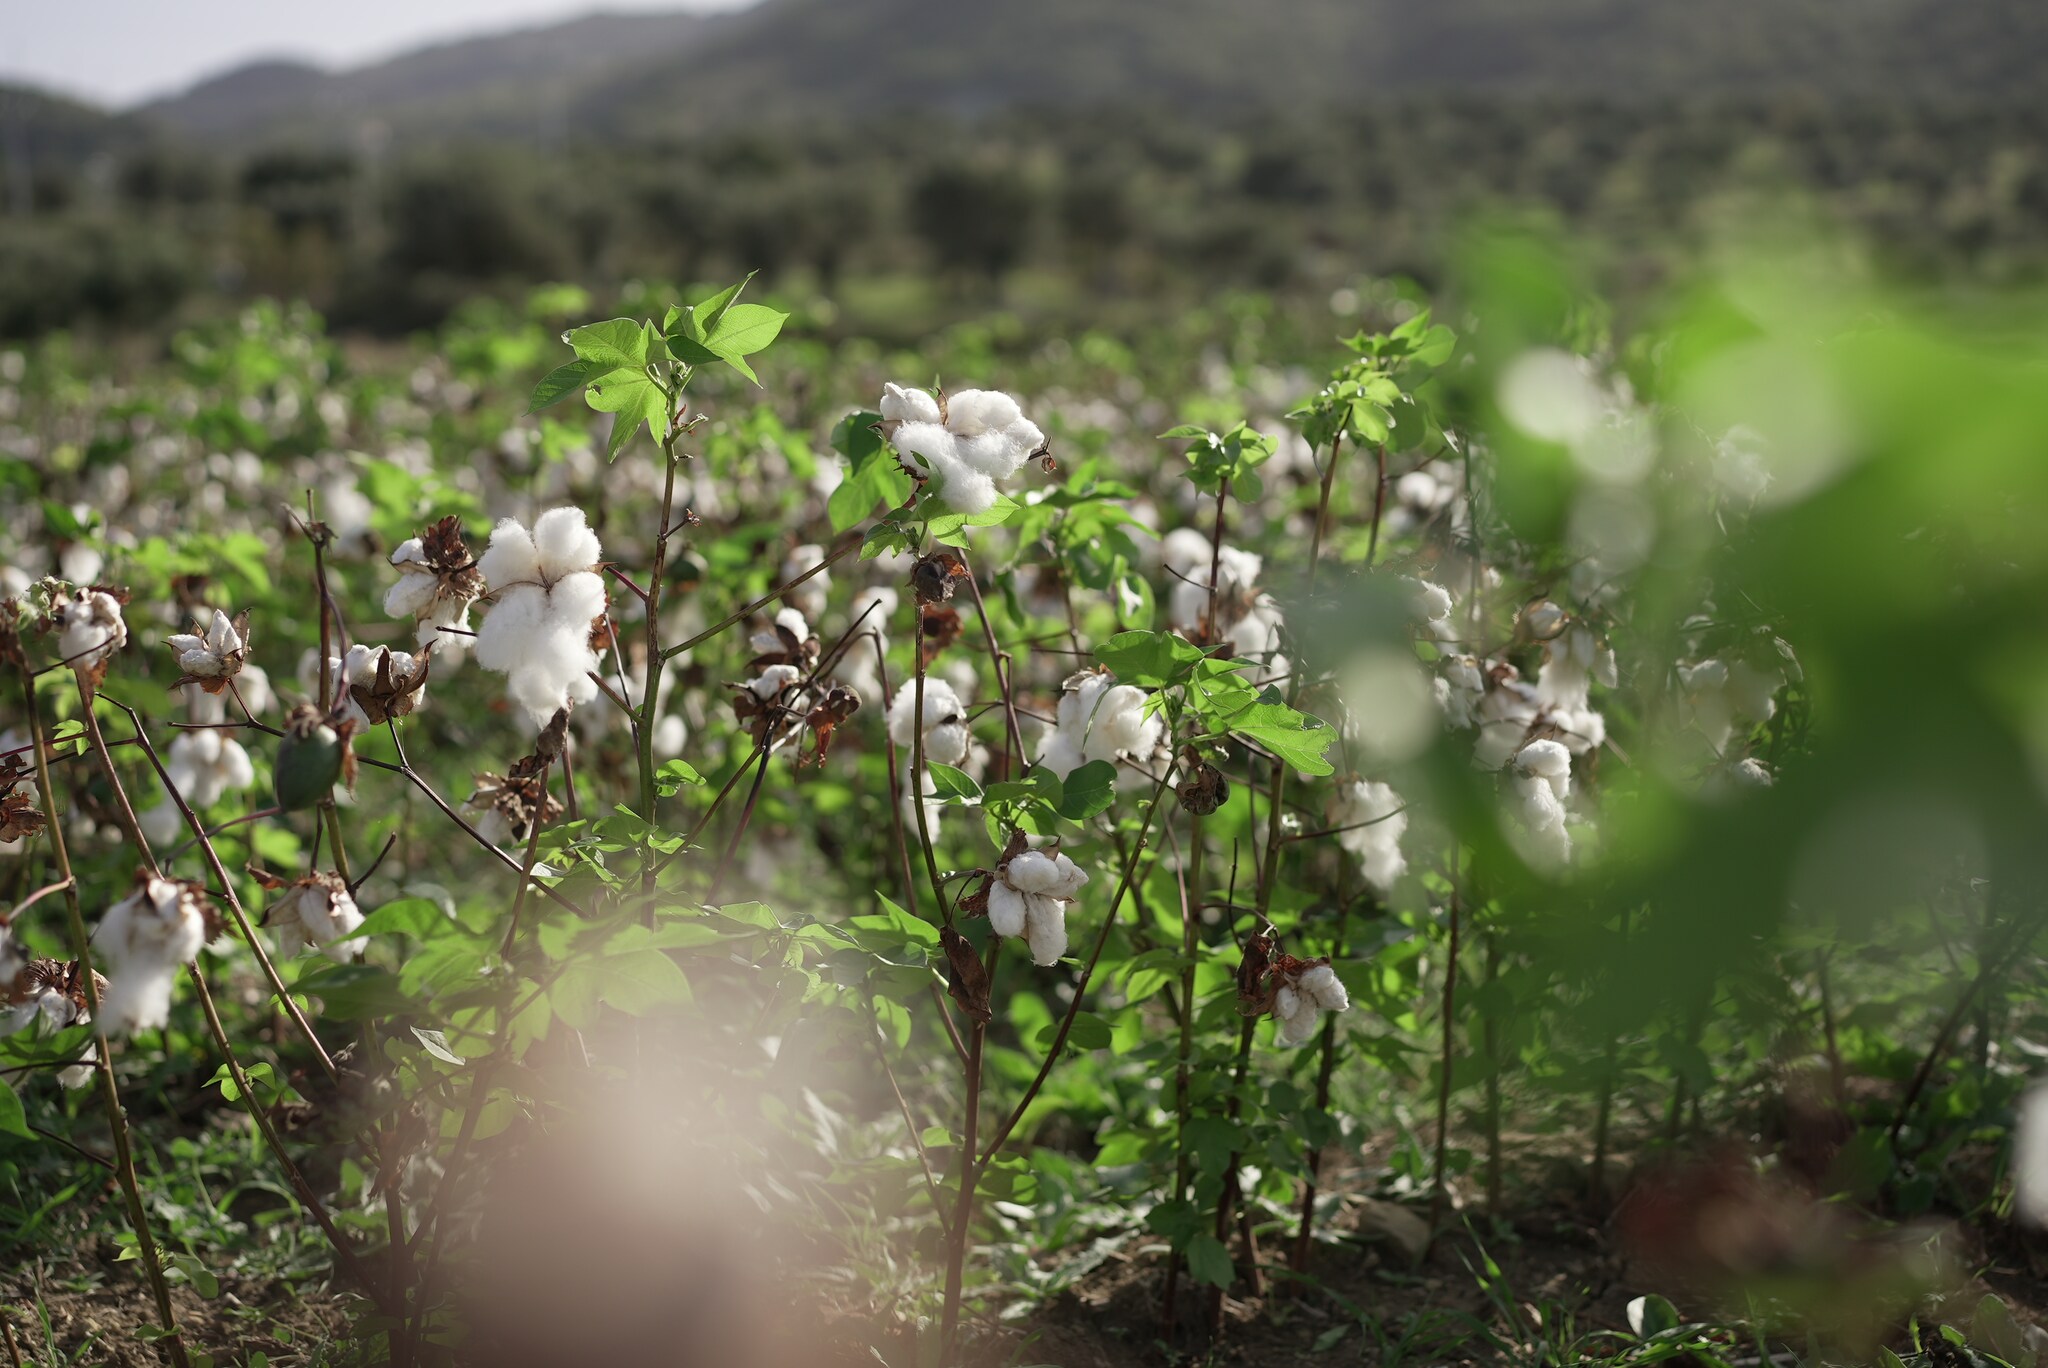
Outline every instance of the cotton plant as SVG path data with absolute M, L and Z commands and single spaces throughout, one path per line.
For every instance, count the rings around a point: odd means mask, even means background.
M 490 590 L 492 605 L 478 633 L 475 648 L 478 665 L 507 676 L 507 693 L 536 729 L 546 725 L 557 711 L 595 699 L 601 662 L 592 644 L 593 629 L 606 612 L 607 593 L 598 568 L 602 558 L 601 544 L 578 507 L 559 507 L 540 514 L 530 530 L 514 518 L 501 519 L 476 567 Z
M 984 513 L 996 503 L 998 482 L 1010 478 L 1029 460 L 1045 452 L 1044 433 L 1023 414 L 1017 400 L 1002 392 L 972 389 L 941 395 L 888 383 L 879 407 L 883 434 L 912 474 L 928 483 L 940 501 L 953 512 L 970 515 Z
M 1285 675 L 1290 665 L 1281 653 L 1284 615 L 1273 597 L 1256 586 L 1264 564 L 1260 556 L 1226 544 L 1213 544 L 1209 535 L 1189 526 L 1170 532 L 1161 542 L 1161 560 L 1171 583 L 1167 599 L 1169 623 L 1192 640 L 1225 645 L 1233 658 L 1258 662 L 1270 674 Z M 1212 566 L 1216 581 L 1212 592 L 1210 581 Z
M 1147 692 L 1134 686 L 1118 683 L 1112 674 L 1101 670 L 1080 672 L 1065 681 L 1052 730 L 1044 743 L 1038 763 L 1063 779 L 1084 764 L 1094 761 L 1118 762 L 1151 760 L 1163 736 L 1163 722 L 1157 714 L 1147 714 Z
M 180 969 L 192 963 L 216 929 L 218 915 L 201 887 L 142 873 L 133 892 L 107 910 L 92 933 L 97 960 L 107 968 L 107 987 L 100 999 L 101 1024 L 109 1034 L 123 1035 L 166 1026 L 175 976 Z
M 1089 880 L 1089 874 L 1062 852 L 1025 849 L 1014 853 L 998 867 L 987 893 L 987 913 L 991 929 L 1000 936 L 1024 939 L 1035 964 L 1053 966 L 1067 953 L 1068 937 L 1065 921 L 1068 907 Z
M 966 709 L 952 685 L 942 678 L 928 677 L 923 681 L 923 759 L 927 762 L 957 767 L 968 758 L 971 741 Z M 914 747 L 918 733 L 918 682 L 913 678 L 900 685 L 887 711 L 886 721 L 891 740 L 907 753 Z

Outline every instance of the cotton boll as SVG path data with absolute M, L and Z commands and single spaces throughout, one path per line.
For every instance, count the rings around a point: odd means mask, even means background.
M 1066 904 L 1063 900 L 1040 894 L 1026 894 L 1026 940 L 1034 963 L 1042 967 L 1054 965 L 1067 953 L 1068 941 L 1065 919 Z
M 482 624 L 475 641 L 476 662 L 492 671 L 507 672 L 522 664 L 548 613 L 548 592 L 536 583 L 514 585 L 501 591 Z
M 988 915 L 991 928 L 998 935 L 1008 937 L 1021 937 L 1025 934 L 1026 912 L 1025 894 L 1000 879 L 991 884 L 988 903 Z
M 1332 825 L 1340 828 L 1339 845 L 1358 859 L 1364 877 L 1381 895 L 1387 893 L 1405 872 L 1407 865 L 1399 844 L 1408 822 L 1401 798 L 1386 783 L 1358 781 L 1342 786 L 1331 814 Z
M 2036 1080 L 2022 1095 L 2018 1104 L 2013 1146 L 2012 1167 L 2015 1183 L 2015 1213 L 2023 1223 L 2037 1227 L 2048 1226 L 2048 1083 Z
M 927 391 L 886 382 L 879 415 L 887 422 L 918 422 L 938 425 L 941 421 L 941 412 L 937 399 Z
M 1743 661 L 1735 661 L 1727 669 L 1727 691 L 1731 704 L 1743 716 L 1757 722 L 1768 721 L 1776 714 L 1775 692 L 1783 681 L 1780 676 L 1761 670 Z
M 936 793 L 936 784 L 931 774 L 926 772 L 919 787 L 924 797 L 923 806 L 925 833 L 935 845 L 940 838 L 940 825 L 945 809 L 943 804 L 934 800 Z M 910 766 L 907 762 L 904 767 L 902 789 L 899 801 L 899 812 L 907 832 L 915 835 L 918 830 L 918 803 L 911 790 Z
M 588 571 L 575 571 L 567 574 L 554 583 L 548 593 L 548 614 L 550 618 L 566 623 L 579 625 L 586 635 L 595 619 L 605 612 L 607 604 L 605 585 L 601 575 Z
M 488 547 L 478 560 L 476 568 L 493 591 L 501 591 L 512 585 L 538 583 L 543 580 L 540 554 L 530 533 L 517 519 L 507 517 L 500 520 L 493 530 Z
M 951 686 L 943 679 L 927 678 L 924 682 L 923 718 L 925 742 L 925 761 L 956 766 L 967 754 L 970 737 L 964 718 L 965 710 Z M 917 704 L 917 682 L 914 677 L 900 686 L 888 709 L 887 720 L 889 735 L 896 745 L 908 749 L 914 745 Z
M 755 696 L 765 702 L 776 697 L 785 689 L 797 683 L 802 677 L 802 671 L 792 665 L 779 664 L 765 667 L 760 674 L 748 683 L 748 687 Z
M 1300 992 L 1324 1010 L 1338 1012 L 1347 1011 L 1350 1005 L 1347 991 L 1331 965 L 1317 965 L 1302 973 L 1298 981 Z
M 582 509 L 566 505 L 546 511 L 535 520 L 530 539 L 537 555 L 541 577 L 551 585 L 577 572 L 588 571 L 602 560 L 601 545 L 596 535 L 588 526 Z M 497 546 L 494 532 L 492 546 Z
M 1006 867 L 1004 877 L 1012 888 L 1024 893 L 1046 893 L 1056 890 L 1064 881 L 1060 871 L 1052 856 L 1040 851 L 1024 851 L 1015 856 Z
M 962 437 L 975 437 L 991 431 L 1001 431 L 1022 419 L 1021 408 L 1014 398 L 1004 392 L 968 389 L 949 396 L 946 408 L 946 426 Z
M 100 998 L 100 1019 L 110 1034 L 131 1034 L 136 1031 L 162 1028 L 167 1024 L 177 965 L 149 964 L 118 969 L 110 975 Z
M 107 660 L 127 643 L 127 631 L 119 601 L 103 591 L 81 588 L 59 606 L 56 617 L 60 629 L 57 648 L 61 658 L 75 669 L 88 670 Z

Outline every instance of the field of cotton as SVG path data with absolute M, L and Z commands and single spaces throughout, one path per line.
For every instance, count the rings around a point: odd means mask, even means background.
M 1607 304 L 1554 243 L 1475 235 L 1437 293 L 1369 278 L 1311 306 L 1237 294 L 1150 324 L 1074 333 L 995 314 L 903 348 L 837 332 L 823 302 L 742 283 L 478 300 L 406 347 L 333 338 L 306 308 L 264 303 L 127 348 L 56 335 L 0 353 L 0 1318 L 12 1363 L 957 1365 L 2033 1363 L 2041 1352 L 2048 1132 L 2027 1091 L 2048 1052 L 2048 460 L 2048 338 L 2039 301 L 1892 289 L 1838 241 L 1712 251 L 1667 286 Z

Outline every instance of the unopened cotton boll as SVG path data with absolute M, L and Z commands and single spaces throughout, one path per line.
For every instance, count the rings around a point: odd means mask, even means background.
M 924 757 L 925 762 L 956 766 L 967 757 L 971 737 L 966 721 L 965 710 L 951 685 L 942 679 L 928 677 L 924 681 L 923 711 Z M 914 677 L 900 686 L 887 711 L 887 724 L 890 737 L 896 745 L 907 749 L 914 746 L 917 724 L 917 682 Z

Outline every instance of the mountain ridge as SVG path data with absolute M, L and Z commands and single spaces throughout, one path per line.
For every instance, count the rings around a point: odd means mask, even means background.
M 1781 96 L 2003 100 L 2032 98 L 2048 65 L 2048 6 L 2028 0 L 1734 0 L 1703 7 L 1684 0 L 1436 0 L 1427 7 L 1382 0 L 984 0 L 766 0 L 755 8 L 720 14 L 608 13 L 433 45 L 362 67 L 332 70 L 279 61 L 247 64 L 131 112 L 144 121 L 210 144 L 239 147 L 285 140 L 343 142 L 376 130 L 407 138 L 491 137 L 559 139 L 684 135 L 718 126 L 903 110 L 970 117 L 1018 105 L 1062 108 L 1164 103 L 1196 115 L 1253 108 L 1330 106 L 1388 96 L 1601 96 L 1623 101 L 1664 97 Z

